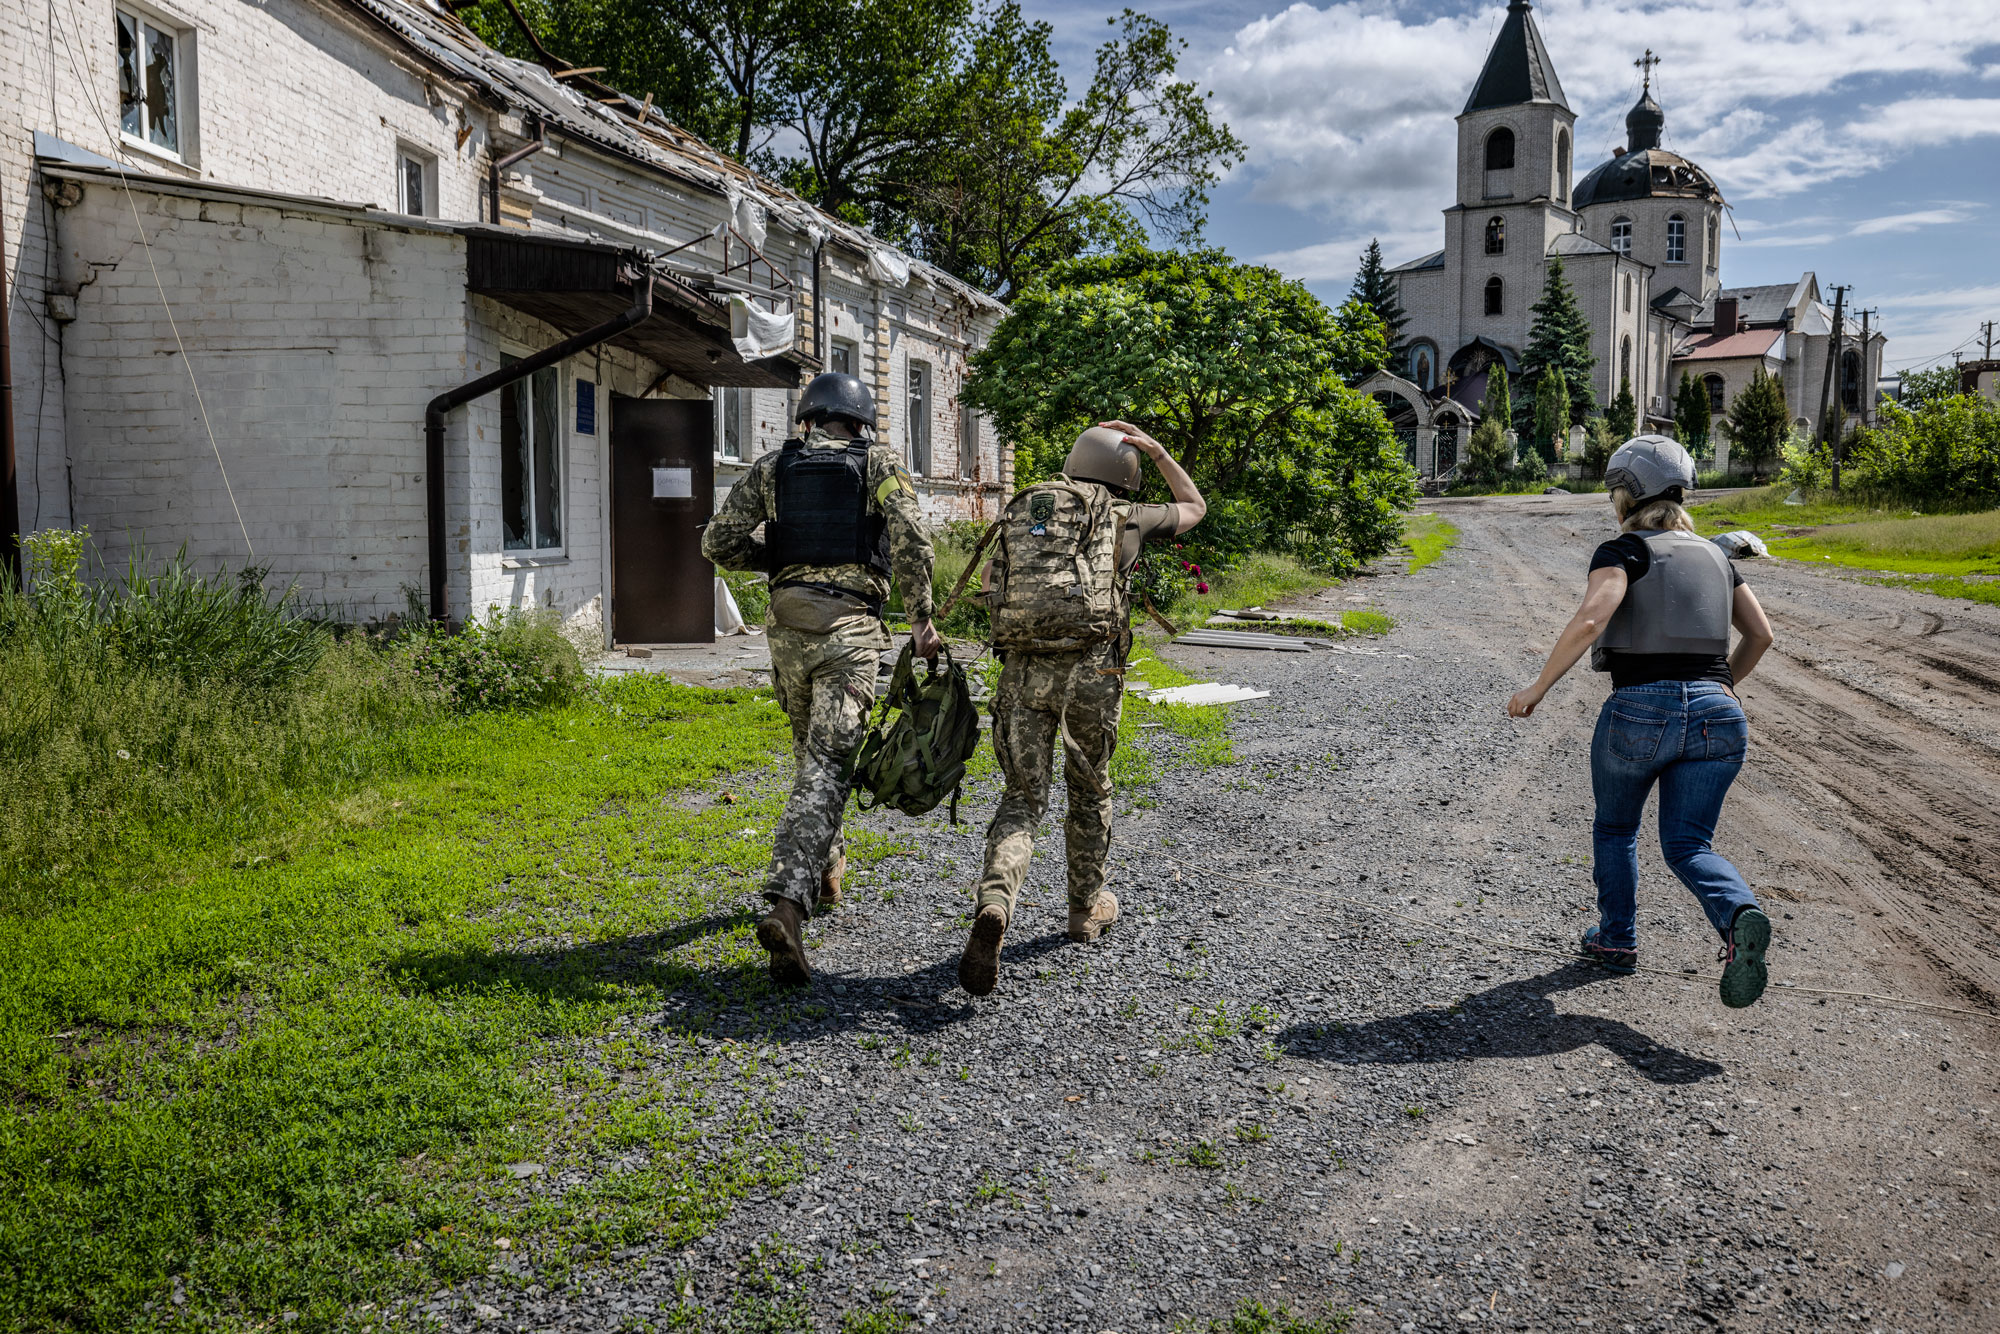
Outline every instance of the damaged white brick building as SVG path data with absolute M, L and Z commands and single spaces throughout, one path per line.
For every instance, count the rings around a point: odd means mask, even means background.
M 969 358 L 1006 312 L 997 300 L 808 205 L 674 127 L 641 101 L 490 49 L 452 15 L 416 0 L 59 0 L 0 9 L 0 212 L 11 381 L 12 488 L 0 501 L 0 544 L 45 527 L 88 527 L 106 563 L 182 549 L 208 569 L 256 563 L 349 621 L 378 621 L 411 605 L 459 619 L 490 606 L 553 606 L 577 632 L 604 642 L 685 642 L 712 634 L 711 568 L 699 559 L 699 529 L 734 476 L 789 433 L 798 387 L 821 368 L 852 370 L 875 390 L 879 433 L 918 474 L 927 511 L 939 520 L 990 515 L 1009 488 L 1012 464 L 991 426 L 957 399 Z

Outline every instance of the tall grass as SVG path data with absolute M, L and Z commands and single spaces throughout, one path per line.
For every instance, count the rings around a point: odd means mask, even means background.
M 1940 515 L 1849 523 L 1814 534 L 1817 545 L 1836 546 L 1858 554 L 1917 559 L 1957 559 L 2000 558 L 2000 509 L 1981 513 Z

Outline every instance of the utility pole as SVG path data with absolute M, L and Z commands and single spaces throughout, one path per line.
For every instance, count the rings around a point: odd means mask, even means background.
M 1983 359 L 1991 360 L 1994 337 L 1995 321 L 1989 319 L 1981 326 L 1983 334 Z
M 1830 403 L 1827 395 L 1823 390 L 1822 407 L 1822 429 L 1830 429 L 1831 478 L 1832 488 L 1838 494 L 1841 477 L 1841 439 L 1842 433 L 1841 410 L 1842 406 L 1838 392 L 1832 393 Z M 1834 286 L 1835 304 L 1833 315 L 1833 330 L 1823 384 L 1835 388 L 1835 378 L 1842 351 L 1845 314 L 1844 298 L 1851 285 Z
M 1871 425 L 1876 398 L 1875 377 L 1871 377 L 1868 370 L 1871 351 L 1871 319 L 1879 310 L 1871 309 L 1860 312 L 1862 323 L 1861 346 L 1861 382 L 1860 389 L 1861 424 L 1864 428 Z

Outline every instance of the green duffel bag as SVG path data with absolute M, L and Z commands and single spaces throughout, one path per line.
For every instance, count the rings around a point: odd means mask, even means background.
M 966 765 L 979 744 L 979 721 L 965 669 L 955 662 L 948 646 L 942 650 L 942 666 L 929 665 L 920 679 L 911 647 L 906 644 L 895 668 L 881 714 L 854 755 L 850 781 L 863 810 L 885 805 L 913 816 L 928 813 L 950 796 L 950 819 L 957 824 L 956 809 Z

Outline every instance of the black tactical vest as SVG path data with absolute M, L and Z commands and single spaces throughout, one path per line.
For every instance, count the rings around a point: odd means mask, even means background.
M 879 512 L 870 514 L 867 460 L 870 442 L 856 439 L 843 450 L 806 449 L 803 440 L 787 440 L 773 469 L 777 515 L 766 523 L 766 551 L 774 571 L 791 566 L 865 565 L 886 576 L 891 572 L 884 516 Z

